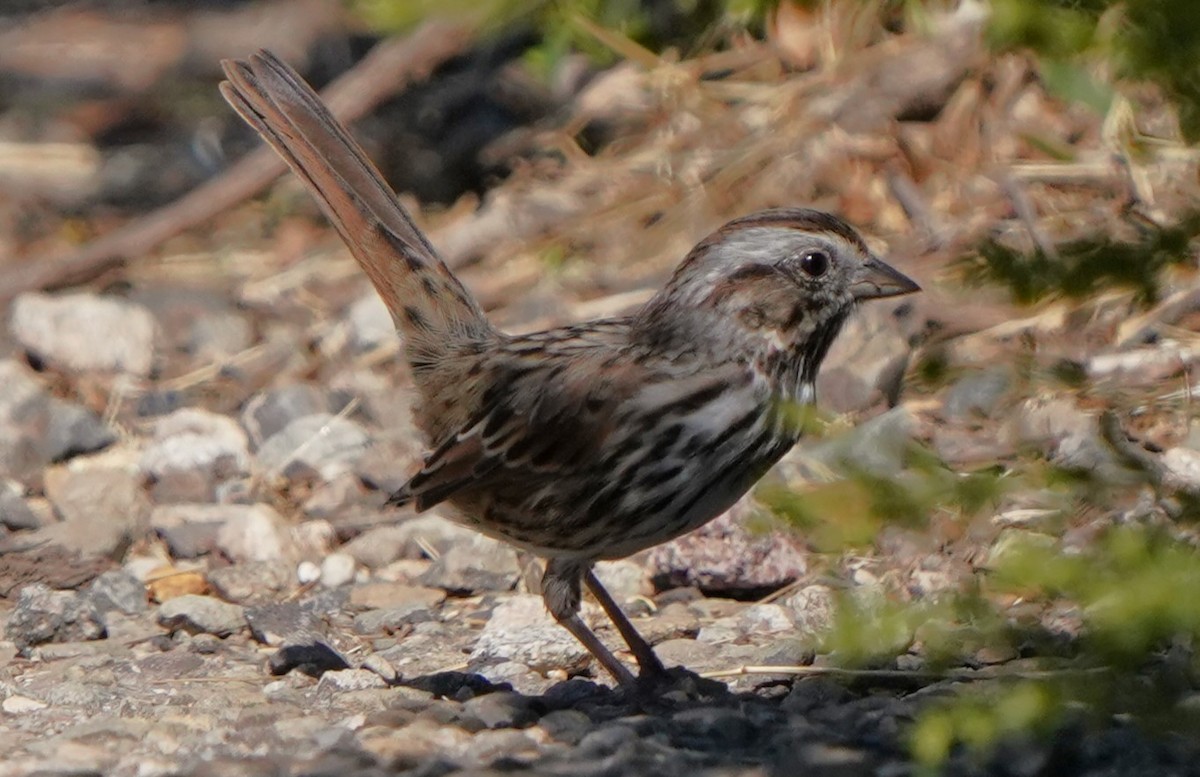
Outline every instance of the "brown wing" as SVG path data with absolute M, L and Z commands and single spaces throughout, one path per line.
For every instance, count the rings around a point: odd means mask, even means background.
M 712 400 L 733 382 L 741 381 L 741 371 L 731 367 L 692 373 L 663 365 L 649 366 L 630 358 L 614 359 L 602 350 L 592 353 L 575 352 L 553 360 L 537 356 L 509 359 L 496 367 L 497 372 L 477 414 L 457 432 L 449 436 L 429 454 L 422 470 L 388 500 L 394 504 L 411 502 L 423 510 L 466 490 L 485 489 L 501 480 L 509 491 L 527 487 L 531 493 L 546 483 L 576 476 L 590 469 L 615 468 L 647 434 L 654 434 L 654 426 Z

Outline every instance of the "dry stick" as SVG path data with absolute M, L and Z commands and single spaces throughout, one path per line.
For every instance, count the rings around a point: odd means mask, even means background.
M 830 676 L 852 679 L 915 681 L 955 680 L 960 681 L 980 681 L 1011 678 L 1022 679 L 1050 679 L 1064 676 L 1102 674 L 1112 671 L 1110 667 L 1095 667 L 1005 672 L 1001 670 L 959 670 L 951 669 L 943 671 L 925 670 L 887 670 L 855 669 L 826 666 L 774 665 L 745 665 L 734 668 L 700 673 L 701 678 L 716 679 L 754 675 L 795 675 Z
M 242 159 L 225 173 L 202 184 L 179 199 L 74 251 L 27 261 L 20 266 L 7 268 L 0 280 L 0 305 L 6 304 L 22 292 L 80 283 L 124 262 L 127 258 L 144 255 L 174 235 L 203 223 L 259 192 L 285 171 L 285 163 L 269 148 L 262 146 Z M 421 26 L 409 38 L 388 40 L 378 45 L 362 61 L 329 85 L 322 95 L 336 117 L 345 122 L 352 122 L 411 82 L 426 77 L 435 67 L 462 51 L 471 37 L 466 27 L 431 21 Z

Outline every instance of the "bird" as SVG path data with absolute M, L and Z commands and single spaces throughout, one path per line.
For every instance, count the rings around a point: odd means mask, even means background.
M 696 244 L 657 293 L 632 315 L 579 323 L 526 334 L 503 333 L 490 322 L 478 302 L 444 262 L 357 142 L 295 70 L 267 50 L 240 60 L 223 60 L 222 95 L 302 180 L 382 298 L 398 331 L 416 392 L 413 417 L 429 446 L 421 467 L 387 502 L 420 510 L 448 504 L 455 521 L 545 559 L 541 590 L 548 612 L 582 644 L 622 688 L 668 675 L 665 667 L 594 573 L 595 562 L 621 558 L 688 533 L 720 515 L 742 497 L 802 436 L 795 409 L 814 405 L 818 369 L 847 318 L 861 302 L 920 291 L 919 284 L 877 257 L 856 230 L 836 215 L 807 207 L 774 208 L 734 218 Z M 628 647 L 639 669 L 636 676 L 579 617 L 584 587 L 593 595 Z

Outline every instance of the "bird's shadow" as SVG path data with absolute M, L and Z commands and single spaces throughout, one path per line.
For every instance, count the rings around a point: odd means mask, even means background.
M 500 771 L 523 770 L 549 774 L 686 775 L 699 770 L 749 770 L 760 775 L 791 775 L 823 752 L 833 749 L 867 775 L 879 764 L 903 758 L 903 742 L 883 737 L 864 747 L 861 730 L 844 730 L 834 719 L 815 723 L 805 720 L 802 706 L 785 702 L 798 684 L 816 680 L 809 697 L 830 699 L 838 708 L 854 700 L 855 693 L 824 677 L 796 681 L 769 678 L 752 690 L 740 691 L 682 668 L 674 668 L 664 677 L 639 681 L 637 688 L 614 688 L 577 677 L 560 682 L 535 695 L 516 692 L 509 683 L 494 683 L 475 673 L 442 672 L 400 680 L 396 685 L 422 690 L 438 698 L 461 702 L 462 718 L 446 721 L 469 730 L 540 727 L 555 745 L 532 757 L 502 755 L 489 766 Z M 482 720 L 475 716 L 485 706 L 488 711 Z M 492 704 L 473 701 L 490 695 Z

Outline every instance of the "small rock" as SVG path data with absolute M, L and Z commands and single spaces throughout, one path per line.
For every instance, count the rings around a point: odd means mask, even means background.
M 309 384 L 292 384 L 256 395 L 247 402 L 241 417 L 242 424 L 257 447 L 267 439 L 280 432 L 292 422 L 300 418 L 328 411 L 328 403 L 322 393 Z
M 540 718 L 537 725 L 553 740 L 572 746 L 578 744 L 588 732 L 592 730 L 595 725 L 589 717 L 580 710 L 572 709 L 558 709 L 550 712 Z
M 0 525 L 14 531 L 36 529 L 42 525 L 41 519 L 26 503 L 22 496 L 20 487 L 12 481 L 0 481 Z
M 100 574 L 88 587 L 87 594 L 98 612 L 103 613 L 115 610 L 132 616 L 149 610 L 145 586 L 134 576 L 122 570 L 112 570 Z
M 1166 482 L 1169 487 L 1193 493 L 1200 493 L 1200 452 L 1189 448 L 1181 447 L 1174 447 L 1166 451 L 1162 456 L 1162 463 L 1167 472 Z
M 482 695 L 469 700 L 463 704 L 463 713 L 477 717 L 488 729 L 505 728 L 524 728 L 537 722 L 541 712 L 536 700 L 518 693 L 501 691 Z
M 351 420 L 326 413 L 317 413 L 293 420 L 285 428 L 264 441 L 258 453 L 260 464 L 270 472 L 292 478 L 311 472 L 317 474 L 322 480 L 329 481 L 352 470 L 355 463 L 365 452 L 369 443 L 369 437 L 361 427 Z
M 754 740 L 756 734 L 752 721 L 739 710 L 720 707 L 694 707 L 674 713 L 670 718 L 671 740 L 691 750 L 714 752 L 726 752 L 742 747 Z
M 905 407 L 896 407 L 857 426 L 846 434 L 820 443 L 805 451 L 810 456 L 836 471 L 865 471 L 881 477 L 894 476 L 905 466 L 913 443 L 913 436 L 917 428 L 917 421 Z
M 4 699 L 0 706 L 0 710 L 11 715 L 21 715 L 39 711 L 48 707 L 49 705 L 42 701 L 19 695 L 11 695 Z
M 21 588 L 16 604 L 5 625 L 5 636 L 23 652 L 32 646 L 52 642 L 70 642 L 102 639 L 105 633 L 103 618 L 90 599 L 70 591 L 55 591 L 39 582 Z
M 603 586 L 617 602 L 622 603 L 641 597 L 647 597 L 653 594 L 653 586 L 648 572 L 644 565 L 625 559 L 613 561 L 599 561 L 593 566 L 593 571 Z
M 373 672 L 381 677 L 387 684 L 391 685 L 399 680 L 399 673 L 391 663 L 386 658 L 381 655 L 373 652 L 362 661 L 361 668 Z
M 635 625 L 641 635 L 652 645 L 669 640 L 684 638 L 694 638 L 700 630 L 700 620 L 684 604 L 676 602 L 665 606 L 649 617 L 639 619 Z
M 790 609 L 795 620 L 797 630 L 806 637 L 820 635 L 832 628 L 836 614 L 837 600 L 834 590 L 824 585 L 815 584 L 804 587 L 786 599 L 783 604 Z
M 445 551 L 421 578 L 423 585 L 455 592 L 510 591 L 515 585 L 520 573 L 515 550 L 510 546 L 488 537 L 472 533 L 469 541 L 456 544 Z
M 216 593 L 226 601 L 245 604 L 274 599 L 281 593 L 289 589 L 292 584 L 290 565 L 282 562 L 242 562 L 212 569 L 206 574 L 206 579 Z
M 398 632 L 404 625 L 432 620 L 433 616 L 429 606 L 418 602 L 413 602 L 391 608 L 370 610 L 356 615 L 354 619 L 354 627 L 357 632 L 365 635 L 388 634 Z
M 398 524 L 373 527 L 346 543 L 340 550 L 351 555 L 363 566 L 373 569 L 379 569 L 399 559 L 421 557 L 423 553 L 416 538 L 425 540 L 440 553 L 453 545 L 453 541 L 442 540 L 440 545 L 436 542 L 444 527 L 458 538 L 470 538 L 474 533 L 435 515 L 424 515 Z
M 790 693 L 781 702 L 782 709 L 790 713 L 805 715 L 817 709 L 830 709 L 840 706 L 851 699 L 851 693 L 842 685 L 827 677 L 815 676 L 801 678 L 794 684 Z
M 394 345 L 397 341 L 396 326 L 378 294 L 370 292 L 351 305 L 347 315 L 352 340 L 356 349 L 360 351 L 367 351 L 385 344 Z
M 351 607 L 362 609 L 383 609 L 407 606 L 413 604 L 418 604 L 427 608 L 435 607 L 445 600 L 446 596 L 445 592 L 439 589 L 388 582 L 374 582 L 356 586 L 350 591 L 349 603 Z
M 156 324 L 152 315 L 143 307 L 115 297 L 104 297 L 92 294 L 74 294 L 54 296 L 38 293 L 24 293 L 13 302 L 10 331 L 23 348 L 40 359 L 74 371 L 124 372 L 144 378 L 150 374 L 153 363 Z
M 792 615 L 788 609 L 780 605 L 759 603 L 751 605 L 743 609 L 734 617 L 739 631 L 744 636 L 786 633 L 794 631 L 795 625 Z
M 174 559 L 190 559 L 205 556 L 217 549 L 217 536 L 222 525 L 231 518 L 231 510 L 240 509 L 221 504 L 202 504 L 181 503 L 156 506 L 150 514 L 150 525 L 166 544 Z
M 321 575 L 321 569 L 319 565 L 313 562 L 305 560 L 299 563 L 297 567 L 297 582 L 303 585 L 309 585 L 318 581 Z
M 293 542 L 283 518 L 268 504 L 222 506 L 226 517 L 217 535 L 217 547 L 230 559 L 239 562 L 253 561 L 274 562 L 287 562 L 296 555 Z
M 150 505 L 138 477 L 134 474 L 122 469 L 99 468 L 80 470 L 57 468 L 47 472 L 45 486 L 48 497 L 64 520 L 60 523 L 47 526 L 37 531 L 38 538 L 62 546 L 86 556 L 119 559 L 127 548 L 147 530 Z
M 246 317 L 227 307 L 223 309 L 204 311 L 191 319 L 187 348 L 188 352 L 198 361 L 207 363 L 222 362 L 230 357 L 247 349 L 253 342 L 253 331 Z
M 317 640 L 311 640 L 284 645 L 268 659 L 268 667 L 272 675 L 280 676 L 294 670 L 311 677 L 319 677 L 326 672 L 347 670 L 351 666 L 339 652 L 324 642 Z
M 943 402 L 943 414 L 950 419 L 968 419 L 974 417 L 990 418 L 1011 386 L 1012 378 L 1008 368 L 993 368 L 971 373 L 958 381 L 946 392 Z
M 793 532 L 752 533 L 743 527 L 736 516 L 746 510 L 743 502 L 720 517 L 691 533 L 650 550 L 647 561 L 658 589 L 698 587 L 711 594 L 778 588 L 803 575 L 807 568 L 807 553 L 803 543 Z
M 184 408 L 156 421 L 153 441 L 143 452 L 140 464 L 143 471 L 164 484 L 164 491 L 174 489 L 180 492 L 172 501 L 188 501 L 183 495 L 190 495 L 193 501 L 208 501 L 218 483 L 249 473 L 250 460 L 246 435 L 234 420 L 225 416 L 195 408 Z M 188 494 L 189 486 L 199 491 L 195 494 Z
M 293 601 L 287 602 L 273 602 L 245 608 L 245 617 L 253 638 L 261 644 L 276 646 L 288 644 L 307 644 L 315 634 L 324 633 L 325 626 L 310 606 Z
M 104 423 L 95 413 L 85 407 L 51 397 L 45 406 L 45 430 L 41 442 L 46 459 L 50 462 L 64 461 L 75 456 L 99 451 L 113 444 L 118 439 L 115 431 Z
M 323 672 L 317 687 L 318 691 L 333 692 L 355 691 L 387 687 L 387 682 L 376 673 L 366 669 L 342 669 Z
M 227 636 L 247 626 L 244 610 L 240 605 L 228 603 L 214 597 L 190 594 L 173 598 L 161 605 L 156 618 L 160 624 L 172 630 L 181 630 L 192 634 L 205 633 L 221 636 Z
M 320 567 L 320 584 L 327 588 L 337 588 L 351 583 L 355 580 L 356 562 L 352 556 L 344 553 L 331 553 L 322 560 Z
M 500 660 L 515 661 L 542 673 L 558 669 L 572 670 L 580 668 L 588 662 L 589 655 L 579 642 L 550 616 L 541 597 L 532 595 L 515 595 L 497 605 L 477 641 L 471 656 L 473 663 Z
M 885 401 L 895 403 L 900 381 L 909 358 L 910 347 L 898 328 L 894 319 L 877 310 L 865 311 L 852 317 L 843 328 L 825 360 L 817 380 L 817 392 L 822 405 L 841 413 L 863 410 Z
M 1007 558 L 1032 548 L 1043 549 L 1053 549 L 1058 541 L 1052 536 L 1047 534 L 1019 529 L 1010 528 L 1003 530 L 993 542 L 988 552 L 985 568 L 995 568 L 1006 563 Z

